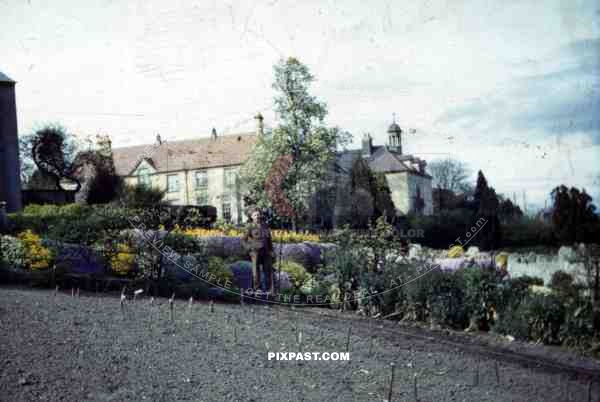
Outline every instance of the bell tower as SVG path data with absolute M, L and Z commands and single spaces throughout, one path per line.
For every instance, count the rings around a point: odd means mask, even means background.
M 402 150 L 401 139 L 402 130 L 396 122 L 395 113 L 393 115 L 393 123 L 389 127 L 387 131 L 388 135 L 388 146 L 387 146 L 389 150 L 397 153 L 402 154 Z

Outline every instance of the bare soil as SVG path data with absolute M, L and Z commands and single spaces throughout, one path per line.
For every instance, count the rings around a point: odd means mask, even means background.
M 415 384 L 419 401 L 587 401 L 588 384 L 571 378 L 562 373 L 553 373 L 462 353 L 460 349 L 437 343 L 434 338 L 390 338 L 377 335 L 377 324 L 370 320 L 331 320 L 324 316 L 302 314 L 295 310 L 259 305 L 214 305 L 214 311 L 205 303 L 194 303 L 190 308 L 187 301 L 175 300 L 172 321 L 168 300 L 160 299 L 150 304 L 148 297 L 128 302 L 122 311 L 118 297 L 82 293 L 80 297 L 72 297 L 70 293 L 0 287 L 0 401 L 60 400 L 67 401 L 126 401 L 130 400 L 169 401 L 177 400 L 214 401 L 382 401 L 388 398 L 392 362 L 395 364 L 392 401 L 415 401 Z M 267 361 L 267 351 L 344 352 L 350 328 L 350 361 Z M 600 397 L 600 384 L 593 384 L 592 401 Z M 298 332 L 302 332 L 302 345 L 298 344 Z

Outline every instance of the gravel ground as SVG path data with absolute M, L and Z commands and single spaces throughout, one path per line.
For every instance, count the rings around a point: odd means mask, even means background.
M 60 400 L 71 401 L 181 400 L 208 401 L 384 401 L 388 396 L 392 361 L 395 365 L 392 401 L 414 401 L 415 376 L 419 401 L 587 401 L 587 385 L 558 374 L 552 374 L 466 355 L 430 341 L 399 339 L 393 342 L 377 337 L 377 324 L 352 322 L 352 326 L 372 326 L 373 337 L 366 336 L 363 328 L 350 333 L 350 361 L 267 361 L 267 351 L 341 352 L 345 351 L 350 324 L 329 321 L 325 318 L 300 314 L 294 310 L 256 305 L 252 306 L 215 305 L 212 313 L 207 303 L 194 303 L 190 308 L 187 301 L 175 300 L 172 322 L 168 300 L 161 299 L 152 304 L 145 298 L 128 302 L 122 312 L 118 297 L 81 294 L 79 298 L 60 292 L 55 296 L 53 291 L 0 288 L 0 401 Z M 600 395 L 600 385 L 595 383 L 593 401 Z M 302 345 L 298 346 L 298 331 L 302 334 Z

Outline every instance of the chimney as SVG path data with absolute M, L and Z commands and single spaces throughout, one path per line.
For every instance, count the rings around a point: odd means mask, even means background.
M 264 119 L 261 113 L 260 112 L 255 116 L 256 124 L 256 134 L 260 136 L 264 134 L 264 125 L 263 121 Z
M 370 134 L 366 132 L 363 136 L 362 141 L 362 153 L 363 157 L 370 157 L 372 152 L 372 146 L 373 148 L 372 142 L 372 138 Z
M 98 153 L 103 156 L 106 157 L 112 157 L 112 143 L 110 139 L 109 135 L 100 135 L 100 134 L 96 136 L 98 149 Z
M 158 146 L 162 145 L 162 140 L 160 134 L 157 133 L 156 138 L 157 145 L 160 145 Z
M 426 168 L 427 162 L 423 160 L 419 160 L 418 164 L 419 166 L 419 170 L 421 174 L 426 174 Z
M 213 126 L 211 134 L 211 138 L 212 140 L 216 140 L 217 138 L 217 132 L 215 128 Z

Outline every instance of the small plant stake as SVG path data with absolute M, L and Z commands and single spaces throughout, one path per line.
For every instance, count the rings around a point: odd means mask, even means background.
M 143 293 L 143 289 L 138 289 L 134 291 L 133 303 L 134 302 L 135 304 L 136 299 L 139 294 Z
M 345 349 L 347 353 L 349 350 L 349 345 L 351 334 L 351 326 L 350 328 L 349 326 L 348 331 L 346 342 L 346 349 Z
M 388 402 L 391 402 L 392 400 L 393 388 L 394 375 L 395 363 L 392 362 L 390 365 L 391 367 L 391 373 L 389 389 L 388 396 Z
M 188 308 L 190 311 L 193 305 L 193 296 L 190 296 L 189 300 L 188 301 Z
M 299 351 L 302 352 L 302 333 L 300 330 L 298 333 L 298 339 L 297 337 L 299 347 Z
M 415 402 L 418 402 L 418 377 L 417 373 L 414 373 L 413 378 L 413 390 L 414 398 Z
M 587 388 L 587 402 L 592 402 L 592 383 L 591 379 L 588 383 Z
M 264 343 L 267 354 L 270 352 L 270 346 L 269 342 L 265 341 L 265 343 Z M 267 364 L 270 365 L 271 365 L 270 360 L 267 360 Z
M 214 313 L 214 301 L 211 299 L 209 302 L 209 309 L 210 313 Z
M 240 302 L 241 306 L 244 306 L 244 288 L 241 288 L 240 291 Z
M 124 311 L 125 305 L 126 297 L 124 293 L 121 293 L 120 302 L 121 311 L 124 315 Z
M 57 284 L 54 291 L 54 295 L 56 298 L 59 288 L 59 287 Z
M 499 366 L 497 361 L 495 361 L 494 365 L 495 371 L 496 381 L 499 386 L 500 383 L 500 377 L 499 370 Z
M 76 295 L 79 299 L 80 295 L 80 290 L 79 286 L 76 290 Z
M 473 387 L 477 387 L 479 384 L 479 364 L 477 361 L 474 373 L 473 382 Z
M 237 326 L 234 325 L 233 329 L 234 333 L 234 341 L 237 345 L 238 340 L 237 335 Z
M 226 320 L 227 324 L 230 324 L 231 319 L 231 315 L 229 313 L 227 316 L 227 322 Z
M 175 294 L 174 292 L 169 300 L 170 316 L 171 322 L 175 321 L 174 320 L 174 300 Z
M 71 297 L 74 297 L 75 295 L 75 290 L 72 286 Z
M 151 297 L 150 300 L 150 305 L 153 305 L 154 303 L 154 297 Z

